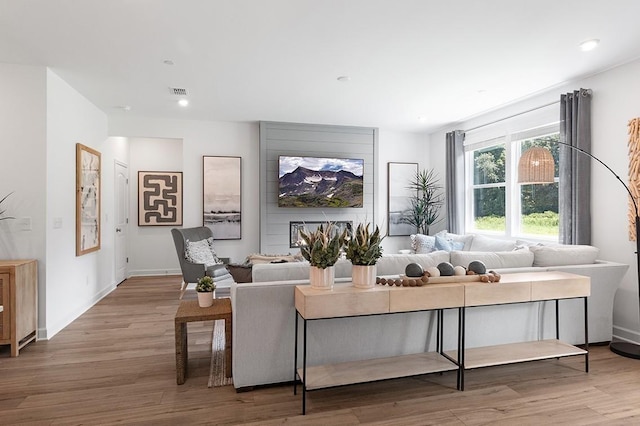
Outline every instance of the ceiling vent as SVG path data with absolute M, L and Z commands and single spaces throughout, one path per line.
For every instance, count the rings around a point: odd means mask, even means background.
M 178 88 L 172 87 L 171 86 L 170 91 L 172 95 L 181 96 L 186 96 L 187 94 L 187 90 L 184 88 Z

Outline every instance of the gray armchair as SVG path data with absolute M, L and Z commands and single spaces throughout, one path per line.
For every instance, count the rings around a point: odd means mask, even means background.
M 212 277 L 218 288 L 223 287 L 229 287 L 233 281 L 233 278 L 224 264 L 218 264 L 207 267 L 205 264 L 189 262 L 185 255 L 186 242 L 204 240 L 213 236 L 211 229 L 207 227 L 195 227 L 193 228 L 174 228 L 170 230 L 172 234 L 183 277 L 180 297 L 181 299 L 189 283 L 196 283 L 198 279 L 206 275 Z M 224 263 L 228 263 L 228 259 L 220 258 Z

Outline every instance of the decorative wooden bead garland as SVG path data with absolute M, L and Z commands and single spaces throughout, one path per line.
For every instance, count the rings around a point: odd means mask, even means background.
M 430 277 L 426 271 L 422 277 L 387 278 L 376 277 L 376 284 L 382 285 L 397 286 L 420 287 L 429 284 L 452 282 L 459 282 L 460 276 L 442 277 Z M 496 283 L 500 281 L 501 275 L 492 270 L 485 274 L 476 274 L 469 271 L 465 277 L 474 277 L 477 279 L 467 279 L 464 281 L 477 281 L 487 283 Z M 450 282 L 446 280 L 450 278 Z
M 629 166 L 629 189 L 633 196 L 637 201 L 640 197 L 640 118 L 634 118 L 629 121 L 628 126 L 628 131 L 629 137 L 628 144 Z M 629 237 L 630 241 L 635 241 L 635 223 L 636 211 L 635 213 L 633 202 L 629 199 L 629 209 L 628 213 L 629 229 Z

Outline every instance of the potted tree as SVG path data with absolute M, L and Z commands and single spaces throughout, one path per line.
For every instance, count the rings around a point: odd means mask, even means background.
M 198 279 L 196 286 L 196 290 L 198 298 L 198 302 L 200 307 L 210 307 L 213 303 L 213 294 L 216 287 L 212 277 L 208 276 L 203 277 Z
M 365 225 L 359 224 L 346 243 L 346 257 L 352 262 L 352 282 L 355 287 L 362 288 L 371 288 L 375 286 L 376 274 L 376 265 L 377 261 L 382 255 L 382 251 L 381 242 L 384 237 L 380 235 L 380 231 L 377 225 L 372 233 L 369 230 L 369 222 Z
M 434 170 L 427 170 L 417 171 L 414 178 L 409 183 L 408 189 L 415 191 L 415 196 L 410 198 L 411 207 L 407 213 L 400 221 L 415 226 L 418 233 L 428 235 L 430 226 L 438 222 L 440 210 L 444 203 L 444 198 L 442 192 L 443 187 L 440 183 L 437 175 Z
M 310 283 L 312 287 L 322 289 L 332 289 L 334 281 L 335 273 L 334 266 L 340 256 L 340 252 L 344 244 L 346 237 L 346 230 L 340 234 L 333 223 L 327 222 L 323 227 L 322 223 L 315 231 L 309 232 L 305 229 L 301 230 L 300 233 L 302 240 L 302 244 L 300 248 L 302 256 L 310 263 Z

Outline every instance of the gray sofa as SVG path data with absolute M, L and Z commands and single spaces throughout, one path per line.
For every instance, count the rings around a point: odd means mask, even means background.
M 293 380 L 294 368 L 295 311 L 293 294 L 295 286 L 308 284 L 309 265 L 305 262 L 253 265 L 253 283 L 232 284 L 231 293 L 233 312 L 233 368 L 234 386 L 238 389 Z M 426 268 L 447 260 L 464 266 L 469 259 L 483 260 L 488 267 L 502 274 L 533 271 L 560 270 L 591 277 L 591 296 L 589 300 L 589 339 L 591 343 L 609 341 L 612 334 L 612 318 L 613 296 L 629 265 L 595 259 L 597 249 L 587 246 L 553 246 L 546 248 L 529 247 L 521 250 L 497 252 L 467 251 L 437 251 L 426 254 L 385 254 L 377 263 L 377 276 L 402 274 L 407 263 L 418 263 Z M 414 312 L 389 315 L 310 321 L 308 327 L 308 365 L 391 356 L 435 350 L 435 314 L 431 312 Z M 553 302 L 531 303 L 469 308 L 466 314 L 466 347 L 475 347 L 555 337 L 555 311 Z M 583 318 L 583 305 L 581 300 L 560 301 L 560 338 L 574 344 L 584 343 Z M 445 349 L 456 348 L 457 311 L 445 311 Z M 336 264 L 336 282 L 350 281 L 351 263 L 343 259 Z

